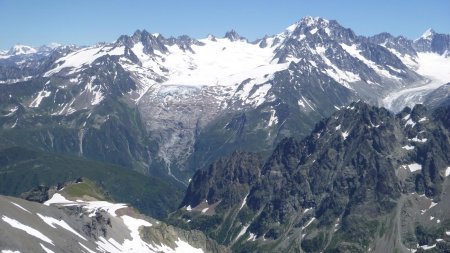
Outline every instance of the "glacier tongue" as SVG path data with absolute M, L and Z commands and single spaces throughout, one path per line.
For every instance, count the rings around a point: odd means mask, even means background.
M 423 103 L 426 95 L 443 85 L 450 82 L 450 58 L 434 53 L 418 53 L 417 62 L 417 73 L 427 78 L 429 80 L 424 83 L 414 86 L 400 89 L 389 94 L 382 100 L 382 104 L 387 108 L 393 111 L 397 112 L 401 110 L 406 106 L 412 107 L 416 104 Z

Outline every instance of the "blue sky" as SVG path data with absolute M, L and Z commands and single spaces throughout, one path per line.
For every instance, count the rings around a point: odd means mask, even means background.
M 286 27 L 305 16 L 319 16 L 329 19 L 335 19 L 344 26 L 351 28 L 358 34 L 371 35 L 386 31 L 396 35 L 403 35 L 409 38 L 419 37 L 427 28 L 432 27 L 438 32 L 450 34 L 450 0 L 421 1 L 417 0 L 327 0 L 306 1 L 300 0 L 253 0 L 249 1 L 243 0 L 194 0 L 190 1 L 150 0 L 78 0 L 74 1 L 64 0 L 0 0 L 0 49 L 6 49 L 17 43 L 37 46 L 54 42 L 69 44 L 87 45 L 102 41 L 113 41 L 122 34 L 131 34 L 137 29 L 145 29 L 151 32 L 159 32 L 165 36 L 186 34 L 196 38 L 203 38 L 210 33 L 220 37 L 228 30 L 233 29 L 251 40 L 283 31 Z

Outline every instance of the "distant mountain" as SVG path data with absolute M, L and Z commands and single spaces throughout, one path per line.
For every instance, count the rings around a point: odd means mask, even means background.
M 64 133 L 58 136 L 35 138 L 34 144 L 47 151 L 68 153 L 111 162 L 153 175 L 167 175 L 186 184 L 194 171 L 237 149 L 262 152 L 266 156 L 285 137 L 305 137 L 317 121 L 328 116 L 338 108 L 358 100 L 386 107 L 397 112 L 405 106 L 435 100 L 426 98 L 429 93 L 450 81 L 447 36 L 430 31 L 415 41 L 385 33 L 370 37 L 356 35 L 351 29 L 343 27 L 336 21 L 321 18 L 305 17 L 278 34 L 250 42 L 233 30 L 226 33 L 224 38 L 210 36 L 204 39 L 195 39 L 185 35 L 167 38 L 160 34 L 139 30 L 131 35 L 122 35 L 114 43 L 99 43 L 88 47 L 62 46 L 42 49 L 34 53 L 0 57 L 0 69 L 2 128 L 6 131 L 17 129 L 34 129 L 36 136 L 46 136 L 46 130 L 40 128 L 44 119 L 59 125 Z M 72 144 L 65 148 L 49 144 L 62 137 L 72 139 Z M 108 137 L 113 128 L 121 137 L 115 140 Z M 135 112 L 132 117 L 127 116 L 129 111 Z
M 373 107 L 358 101 L 342 108 L 317 124 L 310 135 L 300 141 L 289 139 L 283 140 L 265 162 L 253 154 L 243 153 L 234 153 L 195 173 L 178 212 L 171 214 L 171 223 L 186 229 L 200 229 L 219 242 L 232 248 L 234 252 L 392 252 L 406 252 L 425 250 L 432 252 L 447 252 L 450 248 L 450 217 L 448 212 L 449 200 L 446 196 L 450 193 L 449 183 L 450 169 L 448 114 L 449 108 L 432 113 L 419 105 L 395 115 L 385 109 Z
M 29 46 L 17 44 L 18 45 L 15 45 L 9 50 L 7 54 L 12 56 L 13 55 L 18 55 L 33 54 L 38 52 L 36 49 Z

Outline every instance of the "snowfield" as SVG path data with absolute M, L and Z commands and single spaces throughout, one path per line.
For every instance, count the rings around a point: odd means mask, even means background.
M 396 112 L 400 111 L 406 106 L 412 107 L 416 104 L 422 103 L 425 96 L 434 90 L 445 84 L 450 82 L 450 58 L 433 53 L 418 53 L 416 68 L 416 72 L 429 80 L 425 83 L 416 85 L 412 87 L 398 90 L 391 93 L 382 100 L 382 104 L 387 108 Z M 407 65 L 411 62 L 403 62 Z

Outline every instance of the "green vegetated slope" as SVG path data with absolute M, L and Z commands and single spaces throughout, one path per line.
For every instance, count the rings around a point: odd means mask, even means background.
M 118 202 L 123 202 L 128 203 L 135 207 L 144 213 L 157 218 L 165 217 L 166 214 L 176 208 L 182 195 L 182 190 L 178 185 L 169 183 L 170 181 L 150 176 L 145 176 L 137 172 L 116 165 L 70 156 L 39 151 L 31 150 L 20 147 L 12 147 L 0 151 L 0 193 L 6 195 L 19 196 L 21 193 L 29 191 L 38 185 L 53 186 L 82 177 L 88 178 L 104 189 L 111 198 Z

